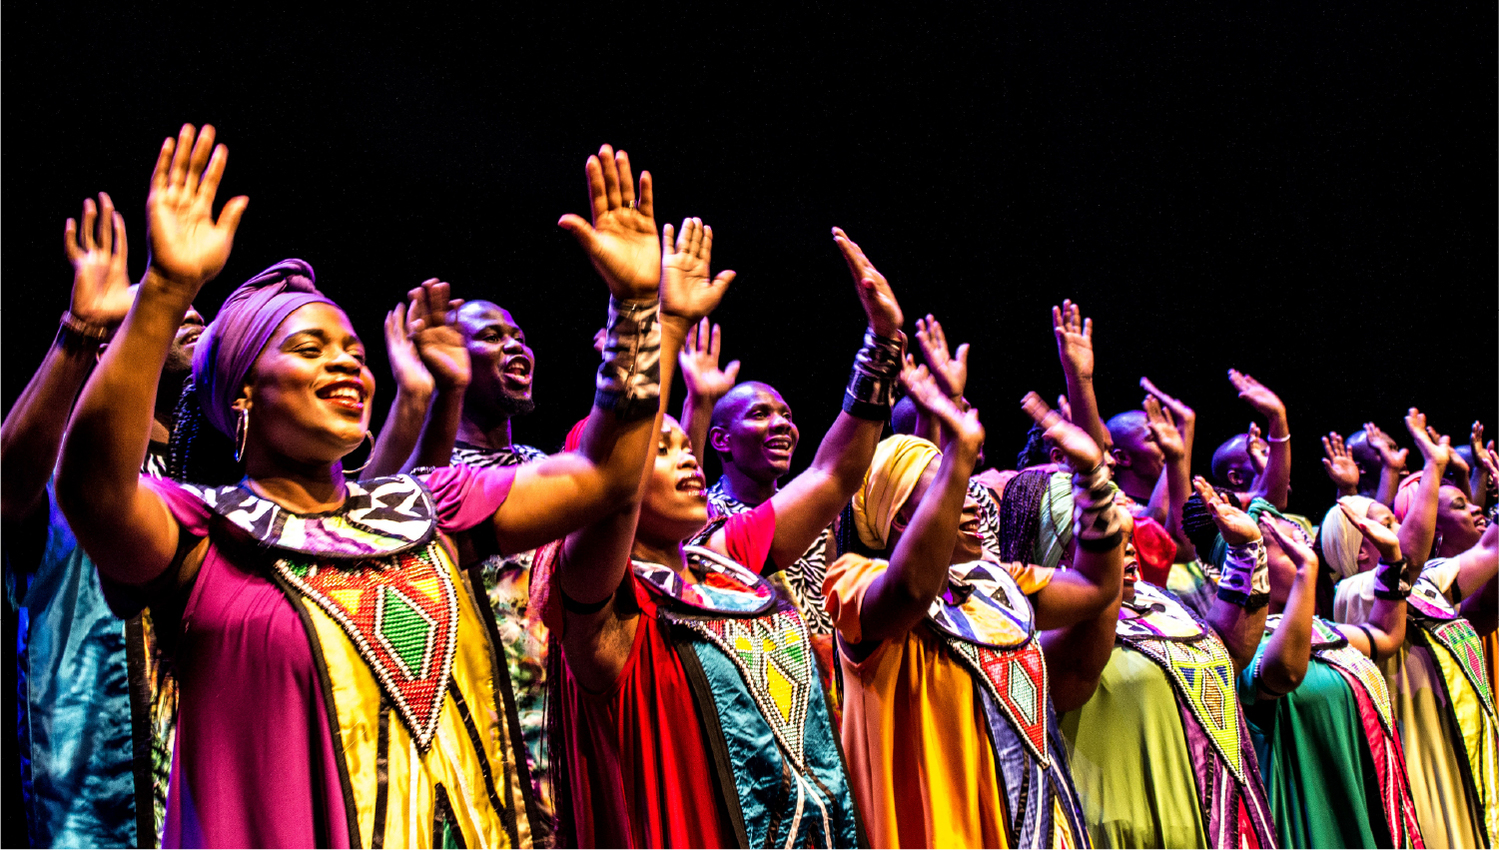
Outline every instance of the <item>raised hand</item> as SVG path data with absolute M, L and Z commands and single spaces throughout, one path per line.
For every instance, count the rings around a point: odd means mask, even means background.
M 1364 516 L 1360 516 L 1351 510 L 1341 499 L 1339 506 L 1346 518 L 1357 527 L 1361 534 L 1372 542 L 1378 551 L 1383 562 L 1393 564 L 1402 559 L 1402 552 L 1397 532 Z
M 1358 467 L 1350 451 L 1346 448 L 1343 438 L 1335 432 L 1329 432 L 1322 440 L 1325 456 L 1321 461 L 1328 476 L 1338 488 L 1340 493 L 1349 494 L 1357 494 L 1360 476 Z
M 1080 379 L 1092 380 L 1094 369 L 1094 356 L 1092 340 L 1092 318 L 1085 319 L 1081 316 L 1079 306 L 1065 298 L 1060 308 L 1053 305 L 1052 318 L 1059 356 L 1065 369 Z
M 843 255 L 856 284 L 859 297 L 868 318 L 869 326 L 877 335 L 891 339 L 896 338 L 903 325 L 903 313 L 885 277 L 875 269 L 858 245 L 851 240 L 841 228 L 833 227 L 833 233 L 835 241 Z
M 740 367 L 740 361 L 734 360 L 723 369 L 719 369 L 721 337 L 721 328 L 704 318 L 688 332 L 685 346 L 677 357 L 689 394 L 700 398 L 716 400 L 723 397 L 735 384 Z
M 1499 457 L 1496 453 L 1494 440 L 1488 441 L 1486 448 L 1483 443 L 1484 429 L 1480 422 L 1475 421 L 1470 432 L 1470 447 L 1474 457 L 1477 470 L 1485 470 L 1491 480 L 1499 480 Z
M 1278 416 L 1283 417 L 1286 411 L 1284 404 L 1277 395 L 1251 376 L 1234 369 L 1229 369 L 1228 376 L 1238 395 L 1263 415 L 1272 419 Z
M 1311 568 L 1314 572 L 1319 563 L 1318 557 L 1309 543 L 1299 534 L 1291 533 L 1280 528 L 1271 515 L 1267 513 L 1260 516 L 1258 527 L 1264 537 L 1273 539 L 1298 569 Z
M 1102 452 L 1096 442 L 1083 430 L 1046 405 L 1039 395 L 1031 391 L 1021 401 L 1022 408 L 1032 420 L 1043 428 L 1044 435 L 1060 448 L 1067 457 L 1069 464 L 1075 472 L 1087 472 L 1096 468 L 1103 460 Z
M 435 387 L 433 376 L 423 363 L 415 344 L 409 334 L 406 303 L 401 303 L 388 313 L 384 322 L 384 333 L 390 368 L 399 388 L 417 395 L 429 397 Z
M 1398 470 L 1405 469 L 1409 449 L 1398 449 L 1395 441 L 1372 422 L 1365 422 L 1364 427 L 1369 444 L 1375 448 L 1379 455 L 1383 466 Z
M 190 124 L 184 124 L 177 139 L 164 140 L 152 175 L 147 202 L 147 229 L 151 270 L 162 280 L 190 297 L 221 271 L 230 254 L 233 239 L 249 198 L 239 195 L 226 202 L 217 220 L 213 216 L 213 203 L 227 162 L 227 147 L 214 144 L 215 130 L 206 124 L 200 133 Z
M 108 194 L 101 192 L 97 209 L 92 199 L 85 199 L 83 203 L 81 235 L 74 219 L 68 218 L 65 225 L 65 253 L 74 270 L 74 279 L 69 310 L 74 317 L 85 324 L 106 327 L 115 326 L 123 320 L 133 301 L 127 267 L 127 241 L 123 217 L 116 211 Z
M 1431 463 L 1444 470 L 1451 458 L 1450 438 L 1438 434 L 1427 425 L 1426 416 L 1413 406 L 1408 411 L 1405 421 L 1408 430 L 1415 442 L 1426 463 Z
M 960 411 L 955 403 L 925 365 L 915 365 L 907 355 L 907 367 L 901 372 L 900 382 L 916 405 L 941 423 L 945 439 L 943 448 L 945 452 L 960 451 L 969 462 L 976 458 L 984 443 L 985 433 L 975 409 Z
M 1229 545 L 1243 545 L 1261 538 L 1261 533 L 1255 522 L 1243 511 L 1228 503 L 1199 475 L 1193 478 L 1193 487 L 1208 508 L 1220 534 Z
M 449 284 L 433 278 L 408 291 L 410 307 L 407 319 L 407 331 L 426 369 L 430 372 L 437 387 L 445 391 L 466 388 L 471 378 L 471 362 L 461 333 L 452 323 L 453 311 L 463 303 L 461 299 L 451 299 Z
M 712 312 L 720 302 L 728 285 L 736 277 L 736 272 L 726 270 L 709 279 L 713 233 L 710 227 L 704 226 L 699 218 L 688 218 L 683 221 L 680 234 L 676 234 L 671 224 L 664 225 L 662 236 L 663 252 L 659 258 L 661 311 L 664 316 L 673 316 L 695 323 Z
M 652 300 L 656 297 L 661 273 L 661 248 L 655 223 L 652 181 L 649 172 L 641 172 L 638 197 L 627 154 L 604 144 L 597 155 L 589 157 L 585 168 L 591 204 L 592 225 L 576 214 L 565 214 L 558 222 L 559 226 L 571 233 L 588 254 L 591 262 L 608 285 L 613 296 L 623 300 Z
M 1172 419 L 1182 436 L 1184 442 L 1190 447 L 1195 431 L 1196 414 L 1194 410 L 1178 399 L 1163 392 L 1147 377 L 1141 377 L 1140 386 L 1151 396 L 1158 400 L 1162 407 L 1170 413 Z
M 1159 400 L 1154 396 L 1148 396 L 1143 400 L 1142 406 L 1147 416 L 1147 428 L 1151 431 L 1167 462 L 1177 461 L 1186 456 L 1186 446 L 1183 436 L 1178 428 L 1172 412 L 1168 409 L 1163 409 Z
M 924 319 L 916 319 L 916 336 L 924 357 L 934 379 L 943 392 L 951 398 L 958 398 L 963 395 L 968 377 L 968 361 L 969 345 L 965 343 L 959 345 L 955 352 L 950 352 L 942 325 L 929 313 Z

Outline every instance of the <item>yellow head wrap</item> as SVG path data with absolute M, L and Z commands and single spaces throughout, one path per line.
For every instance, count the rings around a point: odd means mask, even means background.
M 907 500 L 923 472 L 934 459 L 940 458 L 941 451 L 929 441 L 909 435 L 896 435 L 880 442 L 876 449 L 870 468 L 866 473 L 863 484 L 855 494 L 852 503 L 855 526 L 861 542 L 872 550 L 883 551 L 886 546 L 891 525 L 898 511 Z

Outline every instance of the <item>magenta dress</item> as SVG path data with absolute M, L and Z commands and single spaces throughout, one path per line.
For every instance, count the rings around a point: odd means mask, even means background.
M 298 612 L 264 570 L 265 545 L 299 516 L 270 510 L 265 528 L 249 530 L 215 512 L 199 489 L 164 480 L 142 478 L 143 485 L 160 495 L 186 535 L 211 539 L 207 554 L 189 592 L 172 642 L 172 662 L 181 687 L 180 713 L 168 797 L 163 846 L 302 847 L 350 847 L 353 804 L 335 730 L 330 725 L 331 703 L 319 676 L 319 663 Z M 426 519 L 426 530 L 466 531 L 493 514 L 508 494 L 514 469 L 440 469 L 427 480 L 437 515 Z M 302 543 L 345 548 L 361 544 L 335 535 L 324 541 L 304 535 Z M 410 521 L 401 533 L 416 533 Z

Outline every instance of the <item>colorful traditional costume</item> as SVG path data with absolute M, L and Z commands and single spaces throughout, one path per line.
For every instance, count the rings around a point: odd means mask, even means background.
M 848 552 L 829 568 L 825 590 L 829 611 L 837 625 L 845 691 L 843 740 L 853 782 L 874 846 L 1076 847 L 1088 843 L 1051 702 L 1046 669 L 1028 595 L 1047 585 L 1051 568 L 981 561 L 949 567 L 947 591 L 931 602 L 925 618 L 902 637 L 881 642 L 860 659 L 849 652 L 863 641 L 861 612 L 868 587 L 889 568 L 889 562 Z M 883 440 L 844 520 L 868 552 L 885 551 L 895 516 L 908 499 L 923 471 L 941 455 L 932 443 L 909 435 Z
M 539 617 L 528 617 L 529 593 L 534 550 L 511 555 L 494 555 L 469 568 L 468 573 L 474 589 L 486 598 L 494 619 L 496 642 L 503 648 L 523 736 L 539 821 L 550 823 L 555 814 L 545 743 L 545 694 L 548 634 Z M 491 449 L 458 442 L 453 450 L 451 464 L 477 468 L 510 467 L 546 458 L 546 453 L 534 447 L 519 444 L 499 449 Z M 543 823 L 533 824 L 539 835 L 543 830 Z
M 1135 600 L 1122 606 L 1116 630 L 1116 646 L 1093 697 L 1083 707 L 1064 716 L 1061 726 L 1071 750 L 1073 775 L 1095 845 L 1102 847 L 1275 847 L 1275 833 L 1250 734 L 1235 696 L 1233 660 L 1217 634 L 1171 593 L 1142 581 L 1135 585 Z
M 1261 766 L 1282 845 L 1289 847 L 1424 847 L 1385 680 L 1377 666 L 1329 622 L 1314 617 L 1310 665 L 1297 689 L 1273 701 L 1259 698 L 1258 673 L 1267 646 L 1282 618 L 1276 614 L 1267 619 L 1265 637 L 1254 660 L 1239 677 L 1239 693 Z
M 209 539 L 208 551 L 174 622 L 157 612 L 182 690 L 165 837 L 168 846 L 522 846 L 531 843 L 530 788 L 506 668 L 489 639 L 480 607 L 437 531 L 463 532 L 491 518 L 509 492 L 513 470 L 452 467 L 432 473 L 429 489 L 408 475 L 347 484 L 347 499 L 336 512 L 296 515 L 240 486 L 208 488 L 142 479 L 161 497 L 187 536 Z
M 766 564 L 775 530 L 774 506 L 769 502 L 725 521 L 727 557 L 692 545 L 684 548 L 698 582 L 688 583 L 667 566 L 634 560 L 627 581 L 639 610 L 633 644 L 618 680 L 602 694 L 588 691 L 576 681 L 563 653 L 554 651 L 554 769 L 558 771 L 559 840 L 584 847 L 863 846 L 854 802 L 821 689 L 807 631 L 796 609 L 746 564 Z M 554 589 L 545 609 L 555 642 L 562 633 L 560 595 Z M 554 543 L 538 560 L 551 561 L 561 549 Z
M 1444 595 L 1455 575 L 1456 560 L 1437 559 L 1427 562 L 1408 599 L 1407 640 L 1400 650 L 1380 665 L 1393 701 L 1420 830 L 1428 846 L 1493 847 L 1499 832 L 1499 776 L 1494 701 L 1485 672 L 1479 637 Z M 1343 579 L 1335 588 L 1334 614 L 1338 622 L 1363 623 L 1373 603 L 1373 570 Z

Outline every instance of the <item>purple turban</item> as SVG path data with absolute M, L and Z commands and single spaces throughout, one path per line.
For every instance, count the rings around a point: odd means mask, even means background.
M 315 273 L 309 264 L 299 259 L 287 259 L 267 268 L 232 292 L 196 344 L 193 361 L 193 379 L 200 407 L 210 423 L 232 439 L 236 430 L 232 405 L 258 357 L 282 321 L 300 307 L 313 303 L 335 304 L 315 288 Z

